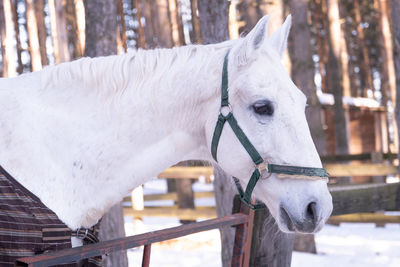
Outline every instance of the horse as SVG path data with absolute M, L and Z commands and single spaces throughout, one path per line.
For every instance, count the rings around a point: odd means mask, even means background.
M 0 165 L 25 188 L 31 192 L 70 229 L 90 228 L 97 223 L 110 207 L 117 203 L 133 189 L 151 179 L 168 167 L 180 161 L 194 159 L 210 161 L 218 165 L 227 173 L 237 178 L 240 185 L 246 186 L 256 166 L 230 126 L 225 126 L 219 136 L 217 154 L 218 162 L 212 155 L 210 150 L 218 116 L 223 108 L 220 103 L 224 58 L 226 58 L 226 76 L 230 110 L 235 117 L 241 129 L 266 162 L 278 164 L 321 168 L 322 164 L 311 137 L 305 115 L 306 97 L 295 85 L 281 63 L 281 57 L 286 49 L 291 20 L 290 14 L 281 27 L 269 36 L 268 31 L 269 16 L 263 17 L 245 37 L 212 45 L 192 45 L 167 49 L 142 50 L 122 55 L 93 58 L 83 58 L 75 61 L 47 67 L 40 71 L 21 75 L 15 78 L 0 79 Z M 254 189 L 254 197 L 267 205 L 281 230 L 285 232 L 313 233 L 320 230 L 332 211 L 332 199 L 325 180 L 295 179 L 271 173 L 268 178 L 260 179 Z M 78 238 L 72 245 L 80 245 Z

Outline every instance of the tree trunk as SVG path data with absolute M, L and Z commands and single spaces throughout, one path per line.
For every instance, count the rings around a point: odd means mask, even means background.
M 334 95 L 335 104 L 334 105 L 335 119 L 334 117 L 335 125 L 336 147 L 336 154 L 349 154 L 348 133 L 348 126 L 346 121 L 346 117 L 343 106 L 343 102 L 342 69 L 340 59 L 341 51 L 340 32 L 341 30 L 340 25 L 338 4 L 338 0 L 328 0 L 328 8 L 329 28 L 328 41 L 329 51 L 328 66 L 329 70 L 327 73 L 328 84 Z
M 137 36 L 136 45 L 137 48 L 144 48 L 146 47 L 145 36 L 141 18 L 142 18 L 141 5 L 140 1 L 138 0 L 133 0 L 132 4 L 133 3 L 134 3 L 137 11 L 136 14 L 136 19 L 138 22 Z
M 308 1 L 304 0 L 299 1 L 291 0 L 290 5 L 292 16 L 292 28 L 290 34 L 294 45 L 290 48 L 290 56 L 292 63 L 292 78 L 294 82 L 299 88 L 308 97 L 308 106 L 306 110 L 306 114 L 312 137 L 318 151 L 319 155 L 325 155 L 326 151 L 326 142 L 322 122 L 322 113 L 321 106 L 318 100 L 316 92 L 316 87 L 314 81 L 314 63 L 312 57 L 312 51 L 310 25 L 308 23 Z
M 119 34 L 123 50 L 126 54 L 127 50 L 127 43 L 126 28 L 125 17 L 123 7 L 123 2 L 122 0 L 118 0 L 117 3 L 117 7 L 119 19 L 119 24 L 118 28 L 119 30 Z
M 344 53 L 343 52 L 341 62 L 347 61 L 343 69 L 343 74 L 349 77 L 344 76 L 344 85 L 348 84 L 349 88 L 348 89 L 345 85 L 343 95 L 346 96 L 351 96 L 356 97 L 361 96 L 362 91 L 360 87 L 361 83 L 359 81 L 359 74 L 355 72 L 356 65 L 358 68 L 358 57 L 353 60 L 351 55 L 359 54 L 358 48 L 354 43 L 358 43 L 357 36 L 353 35 L 356 26 L 352 15 L 354 8 L 353 2 L 345 0 L 339 0 L 339 11 L 341 22 L 342 36 L 342 41 L 347 49 L 342 49 Z M 347 66 L 347 72 L 345 68 L 346 68 Z
M 72 0 L 68 0 L 70 1 L 66 1 L 65 9 L 66 17 L 66 21 L 68 32 L 68 47 L 73 48 L 70 52 L 71 56 L 71 59 L 76 59 L 82 57 L 83 53 L 79 39 L 79 35 L 78 27 L 77 22 L 78 24 L 78 19 L 76 16 L 75 2 Z
M 117 50 L 116 32 L 117 28 L 117 7 L 114 1 L 101 0 L 95 1 L 85 0 L 86 26 L 86 43 L 85 56 L 96 57 L 116 54 Z M 102 218 L 100 229 L 100 240 L 104 241 L 105 240 L 119 238 L 125 236 L 122 204 L 120 203 L 111 208 L 109 212 Z M 120 252 L 110 254 L 105 261 L 105 266 L 128 266 L 128 263 L 126 251 L 122 251 Z
M 395 68 L 396 78 L 396 102 L 395 100 L 396 119 L 398 128 L 400 128 L 400 71 L 400 0 L 391 0 L 392 23 L 393 35 L 393 55 Z M 400 135 L 397 136 L 399 145 L 400 143 Z M 398 157 L 400 160 L 400 150 L 398 150 Z M 400 174 L 400 168 L 399 171 Z
M 361 79 L 364 84 L 363 92 L 363 96 L 367 98 L 367 90 L 373 90 L 373 87 L 371 67 L 370 58 L 367 45 L 366 42 L 363 29 L 361 27 L 362 21 L 360 3 L 359 5 L 359 0 L 354 0 L 354 4 L 355 18 L 357 26 L 357 33 L 359 41 L 361 47 L 362 57 L 362 62 L 360 65 L 361 71 L 362 69 L 362 73 L 365 78 L 366 79 Z
M 285 18 L 284 9 L 284 5 L 283 0 L 269 0 L 271 1 L 267 1 L 261 2 L 260 7 L 262 16 L 269 14 L 271 17 L 269 24 L 269 32 L 270 34 L 280 28 L 283 23 Z M 291 64 L 289 55 L 287 50 L 285 50 L 282 59 L 282 61 L 288 73 L 292 72 L 291 71 Z
M 325 19 L 326 15 L 326 5 L 322 4 L 322 0 L 314 0 L 314 8 L 311 13 L 312 21 L 311 21 L 315 28 L 315 37 L 316 47 L 315 52 L 318 56 L 318 69 L 321 79 L 321 92 L 328 92 L 326 77 L 325 73 L 327 64 L 327 51 L 328 51 L 326 43 L 326 39 L 324 34 L 326 31 Z M 293 42 L 288 43 L 293 45 Z
M 33 0 L 27 0 L 25 1 L 26 5 L 26 15 L 27 27 L 29 39 L 29 50 L 31 57 L 31 61 L 32 71 L 37 71 L 43 68 L 42 67 L 40 52 L 40 48 L 39 41 L 37 24 L 36 20 L 34 2 Z
M 381 81 L 382 101 L 385 107 L 387 106 L 389 99 L 392 104 L 395 104 L 396 98 L 396 76 L 394 66 L 393 51 L 392 34 L 390 27 L 390 14 L 389 10 L 390 5 L 390 1 L 384 0 L 376 0 L 374 1 L 379 23 L 380 33 L 382 37 L 380 40 L 380 52 L 382 59 L 381 76 L 382 74 Z M 398 144 L 396 136 L 398 135 L 398 127 L 396 127 L 395 118 L 392 113 L 390 124 L 392 124 L 394 128 L 394 148 L 389 146 L 391 152 L 397 151 Z M 389 136 L 387 140 L 390 140 Z
M 14 53 L 14 25 L 12 17 L 12 4 L 10 0 L 0 0 L 0 29 L 2 53 L 3 69 L 3 77 L 13 77 L 17 75 L 16 68 L 16 61 Z
M 19 21 L 19 15 L 17 10 L 18 2 L 17 0 L 12 0 L 12 14 L 14 29 L 15 33 L 15 37 L 17 52 L 17 63 L 18 63 L 17 67 L 17 71 L 19 74 L 23 73 L 24 67 L 22 61 L 22 54 L 23 48 L 22 50 L 20 35 L 18 19 Z
M 76 29 L 80 47 L 80 50 L 82 55 L 84 54 L 85 46 L 85 37 L 86 39 L 85 30 L 85 10 L 83 0 L 74 0 L 76 15 L 75 13 L 77 27 Z
M 65 12 L 62 0 L 55 0 L 48 2 L 50 16 L 51 28 L 51 32 L 53 44 L 54 56 L 56 64 L 63 62 L 70 61 L 70 56 L 68 48 L 68 37 L 66 23 Z
M 231 40 L 239 38 L 239 26 L 237 16 L 237 4 L 235 1 L 231 1 L 229 11 L 229 35 Z
M 207 0 L 198 0 L 198 5 L 199 17 L 201 28 L 201 32 L 203 44 L 208 44 L 221 42 L 229 39 L 229 3 L 228 1 L 220 0 L 215 1 Z
M 229 22 L 229 5 L 228 1 L 220 0 L 216 1 L 208 0 L 198 0 L 199 19 L 201 27 L 201 33 L 203 44 L 208 44 L 221 42 L 229 39 L 229 32 L 228 28 Z M 232 185 L 232 178 L 221 169 L 215 166 L 214 171 L 215 178 L 214 181 L 214 188 L 217 212 L 218 217 L 222 217 L 232 213 L 233 198 L 236 193 L 235 189 Z M 235 229 L 231 227 L 220 228 L 221 240 L 221 258 L 224 267 L 230 266 L 232 257 Z
M 280 232 L 274 220 L 269 214 L 267 209 L 258 219 L 259 222 L 258 227 L 259 233 L 253 238 L 259 238 L 257 246 L 252 254 L 251 266 L 259 266 L 262 262 L 262 266 L 290 266 L 292 246 L 293 246 L 293 235 L 286 235 Z M 228 28 L 229 20 L 228 16 L 229 12 L 229 2 L 222 0 L 217 1 L 205 0 L 199 0 L 198 4 L 201 27 L 201 31 L 204 44 L 214 43 L 223 41 L 229 39 L 229 33 Z M 233 196 L 237 193 L 233 185 L 231 177 L 223 172 L 220 168 L 215 167 L 215 171 L 214 188 L 216 200 L 217 212 L 218 216 L 225 216 L 232 213 Z M 234 235 L 234 229 L 229 227 L 220 229 L 221 234 L 222 252 L 222 260 L 223 266 L 230 266 L 232 254 Z M 267 224 L 263 222 L 268 219 Z
M 308 23 L 308 1 L 304 0 L 299 1 L 295 0 L 290 0 L 290 8 L 292 15 L 292 27 L 290 35 L 292 44 L 290 51 L 291 67 L 292 78 L 294 82 L 307 97 L 308 101 L 308 106 L 306 109 L 306 115 L 313 140 L 319 154 L 320 155 L 325 155 L 326 151 L 326 141 L 322 121 L 322 109 L 317 97 L 316 88 L 314 81 L 314 63 L 312 57 L 311 35 L 310 26 Z M 308 235 L 296 234 L 294 244 L 294 250 L 313 253 L 316 253 L 316 248 L 314 235 Z
M 40 52 L 41 63 L 43 67 L 44 66 L 48 65 L 48 59 L 46 47 L 46 43 L 47 33 L 44 18 L 45 17 L 44 10 L 44 0 L 38 0 L 36 1 L 35 2 L 35 12 L 38 31 L 38 37 Z
M 1 73 L 1 77 L 7 77 L 4 75 L 5 69 L 6 64 L 7 66 L 7 59 L 5 56 L 5 50 L 6 30 L 5 26 L 4 9 L 3 2 L 4 1 L 0 0 L 0 38 L 1 44 L 0 42 L 1 54 L 1 70 L 0 68 Z
M 158 39 L 158 46 L 165 48 L 170 48 L 174 46 L 174 43 L 172 37 L 171 21 L 170 19 L 171 15 L 169 9 L 169 0 L 160 0 L 156 0 L 157 4 L 153 6 L 155 7 L 153 8 L 157 8 L 158 20 L 157 19 L 158 24 L 156 24 L 156 35 Z
M 246 34 L 255 26 L 258 21 L 262 16 L 262 12 L 260 8 L 260 1 L 246 0 L 239 0 L 238 6 L 239 16 L 241 20 L 243 26 L 239 27 L 239 33 L 243 33 Z
M 198 44 L 202 43 L 201 31 L 200 26 L 200 21 L 198 15 L 198 5 L 197 0 L 190 0 L 191 12 L 192 31 L 191 32 L 191 42 L 194 44 Z
M 343 95 L 346 96 L 351 96 L 351 84 L 349 74 L 349 57 L 347 45 L 345 38 L 346 34 L 346 25 L 345 23 L 341 23 L 340 40 L 340 47 L 341 45 L 340 54 L 340 62 L 342 69 L 342 77 Z M 339 10 L 340 21 L 345 21 L 347 17 L 347 12 L 346 7 L 342 5 L 338 2 Z M 372 85 L 372 79 L 371 81 L 371 87 Z M 372 86 L 371 89 L 373 89 Z
M 158 22 L 158 18 L 157 9 L 154 9 L 154 5 L 151 4 L 149 0 L 140 0 L 143 4 L 143 8 L 141 11 L 143 12 L 143 16 L 145 19 L 144 31 L 145 37 L 146 48 L 149 49 L 155 48 L 157 45 L 156 26 L 157 28 Z
M 183 25 L 182 18 L 179 13 L 179 9 L 178 2 L 177 0 L 169 0 L 169 8 L 171 20 L 171 26 L 172 36 L 173 42 L 175 46 L 180 46 L 185 45 L 185 41 L 183 29 Z
M 173 47 L 174 43 L 172 37 L 171 23 L 170 18 L 171 16 L 169 8 L 169 0 L 157 0 L 156 3 L 152 2 L 148 0 L 142 0 L 144 5 L 142 11 L 145 18 L 146 23 L 144 28 L 146 39 L 146 44 L 147 48 L 154 48 L 156 47 L 169 48 Z
M 96 1 L 84 0 L 85 7 L 86 25 L 86 41 L 85 56 L 92 57 L 110 55 L 115 55 L 117 52 L 116 33 L 117 27 L 117 21 L 116 14 L 117 12 L 115 3 L 107 0 Z

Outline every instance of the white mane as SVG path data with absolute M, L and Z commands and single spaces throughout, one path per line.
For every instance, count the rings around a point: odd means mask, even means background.
M 150 81 L 156 82 L 166 77 L 172 77 L 178 75 L 181 70 L 182 66 L 187 66 L 195 61 L 198 68 L 191 69 L 194 75 L 201 77 L 209 66 L 214 61 L 209 57 L 214 51 L 227 48 L 232 46 L 235 41 L 228 41 L 215 45 L 192 45 L 181 47 L 176 47 L 171 49 L 139 50 L 127 54 L 112 56 L 92 58 L 84 58 L 74 61 L 60 64 L 56 66 L 49 66 L 44 69 L 42 75 L 43 89 L 56 88 L 66 90 L 77 87 L 82 88 L 86 88 L 90 93 L 94 93 L 108 97 L 114 94 L 118 95 L 123 93 L 128 87 L 133 85 L 132 90 L 138 90 L 142 89 L 159 91 L 160 87 L 149 87 L 145 85 Z

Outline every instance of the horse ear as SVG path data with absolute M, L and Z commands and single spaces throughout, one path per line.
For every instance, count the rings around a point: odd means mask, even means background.
M 273 33 L 269 39 L 269 42 L 272 47 L 276 50 L 282 58 L 283 54 L 287 47 L 287 41 L 291 25 L 291 19 L 292 21 L 291 15 L 288 15 L 283 25 L 277 30 Z
M 250 49 L 255 50 L 262 46 L 263 42 L 267 39 L 268 35 L 268 26 L 270 18 L 270 16 L 269 15 L 265 15 L 265 16 L 261 18 L 254 28 L 250 32 L 246 37 L 248 44 Z
M 237 63 L 239 65 L 244 65 L 250 60 L 252 52 L 256 50 L 261 47 L 264 42 L 268 39 L 268 25 L 270 17 L 268 14 L 260 19 L 256 25 L 247 35 L 242 41 L 239 46 L 236 47 L 235 52 Z

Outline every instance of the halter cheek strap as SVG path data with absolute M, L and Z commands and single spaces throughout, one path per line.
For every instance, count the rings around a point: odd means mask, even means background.
M 276 174 L 278 178 L 307 179 L 317 180 L 322 179 L 327 180 L 329 176 L 327 172 L 324 168 L 316 168 L 282 165 L 266 163 L 257 150 L 250 141 L 239 125 L 233 114 L 232 108 L 229 102 L 228 85 L 228 59 L 230 50 L 229 49 L 224 59 L 222 76 L 221 93 L 221 104 L 220 111 L 214 132 L 211 147 L 211 153 L 216 162 L 217 160 L 217 152 L 219 141 L 226 121 L 228 122 L 236 136 L 251 158 L 255 165 L 255 168 L 247 185 L 244 191 L 239 181 L 236 177 L 233 177 L 234 181 L 239 193 L 241 200 L 253 209 L 265 208 L 265 205 L 261 203 L 252 204 L 251 197 L 253 190 L 261 176 L 265 176 L 268 178 L 272 173 Z M 228 109 L 228 111 L 225 116 L 221 111 Z

